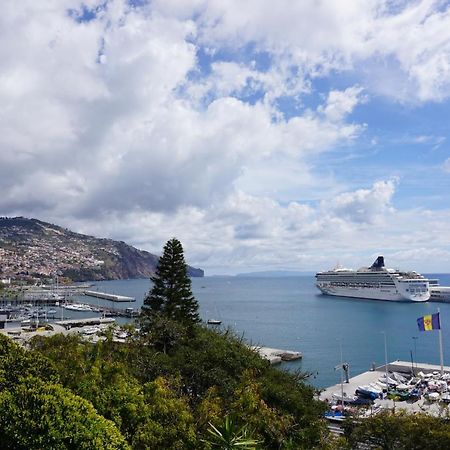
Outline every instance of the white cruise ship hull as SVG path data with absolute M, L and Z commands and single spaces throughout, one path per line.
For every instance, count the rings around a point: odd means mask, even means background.
M 401 272 L 397 270 L 389 269 L 385 269 L 383 256 L 379 256 L 373 264 L 369 268 L 364 267 L 355 271 L 350 269 L 338 268 L 332 270 L 316 273 L 316 285 L 324 294 L 329 295 L 356 298 L 403 302 L 423 302 L 429 300 L 430 296 L 430 291 L 429 280 L 425 278 L 416 272 Z
M 405 302 L 423 302 L 428 300 L 430 296 L 429 294 L 413 295 L 404 296 L 395 289 L 384 289 L 365 287 L 366 288 L 354 287 L 319 286 L 317 283 L 317 286 L 323 294 L 336 296 L 367 299 L 388 301 Z

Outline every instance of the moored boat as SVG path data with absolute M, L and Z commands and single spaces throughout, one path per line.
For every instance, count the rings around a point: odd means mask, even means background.
M 207 322 L 207 324 L 212 325 L 219 325 L 223 322 L 221 320 L 213 319 L 208 319 Z

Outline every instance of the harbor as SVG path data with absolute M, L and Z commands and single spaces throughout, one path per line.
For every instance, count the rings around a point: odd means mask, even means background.
M 416 318 L 436 311 L 437 307 L 441 309 L 444 343 L 450 342 L 450 304 L 446 302 L 435 303 L 427 302 L 417 303 L 387 302 L 324 296 L 315 288 L 313 276 L 306 277 L 269 278 L 208 277 L 191 279 L 193 292 L 199 303 L 201 316 L 204 321 L 218 316 L 220 311 L 221 329 L 229 328 L 248 342 L 276 349 L 299 350 L 304 356 L 288 363 L 282 362 L 282 370 L 307 372 L 311 374 L 309 382 L 320 390 L 336 383 L 336 373 L 333 368 L 339 361 L 339 341 L 342 341 L 344 359 L 350 362 L 350 374 L 366 372 L 375 360 L 378 367 L 385 361 L 382 330 L 386 331 L 389 359 L 409 360 L 411 350 L 415 361 L 426 361 L 432 364 L 438 363 L 437 336 L 433 333 L 418 333 Z M 3 301 L 3 308 L 28 307 L 41 315 L 40 321 L 45 322 L 45 313 L 51 324 L 55 320 L 91 317 L 112 317 L 124 322 L 136 316 L 150 287 L 148 279 L 101 281 L 79 290 L 77 294 L 72 296 L 66 295 L 67 308 L 60 308 L 66 304 L 63 300 L 17 300 L 9 298 Z M 103 299 L 80 295 L 81 290 L 91 290 L 136 298 L 134 303 L 119 303 Z M 450 285 L 450 275 L 430 274 L 429 278 L 439 278 L 441 285 Z M 450 354 L 444 353 L 445 364 L 450 365 Z M 8 321 L 4 324 L 8 329 L 18 323 Z M 14 316 L 19 312 L 10 312 L 8 320 Z M 63 295 L 64 290 L 59 286 L 58 294 Z M 53 310 L 57 311 L 53 315 L 48 312 Z M 85 311 L 81 308 L 91 308 Z

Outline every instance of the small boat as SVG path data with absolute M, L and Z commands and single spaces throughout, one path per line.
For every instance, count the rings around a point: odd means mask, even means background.
M 355 396 L 354 395 L 350 396 L 345 392 L 344 391 L 343 396 L 339 393 L 333 393 L 332 396 L 333 400 L 343 403 L 351 403 L 355 402 L 358 398 Z
M 324 418 L 331 421 L 341 422 L 345 420 L 345 417 L 343 412 L 339 410 L 333 410 L 329 411 L 326 411 L 324 414 Z
M 379 393 L 372 391 L 374 390 L 369 390 L 367 386 L 360 386 L 356 389 L 355 393 L 360 397 L 372 400 L 379 398 Z
M 391 379 L 388 375 L 387 380 L 387 384 L 388 382 L 389 386 L 397 386 L 399 383 L 395 380 L 392 377 Z M 379 379 L 382 383 L 386 383 L 386 376 L 383 374 Z
M 91 335 L 96 334 L 99 330 L 100 329 L 94 326 L 92 327 L 85 327 L 82 331 L 83 334 L 86 335 Z
M 212 325 L 219 325 L 223 322 L 221 320 L 213 319 L 208 319 L 207 322 L 207 324 Z
M 387 387 L 385 383 L 378 382 L 374 382 L 369 384 L 369 386 L 376 392 L 382 393 L 383 391 L 387 389 Z
M 407 380 L 404 376 L 396 372 L 392 372 L 392 378 L 399 383 L 405 383 Z
M 410 396 L 408 392 L 393 390 L 388 392 L 388 398 L 393 400 L 396 401 L 406 401 Z
M 89 305 L 85 304 L 80 304 L 75 303 L 71 304 L 66 304 L 64 307 L 69 310 L 80 311 L 91 311 L 91 307 Z
M 419 389 L 415 388 L 414 389 L 413 388 L 409 394 L 409 398 L 413 401 L 419 400 L 421 397 L 421 391 Z
M 435 392 L 431 392 L 425 395 L 425 397 L 430 401 L 437 401 L 440 397 L 439 393 Z

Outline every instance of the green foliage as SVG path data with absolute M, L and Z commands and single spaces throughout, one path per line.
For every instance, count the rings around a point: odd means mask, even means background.
M 133 448 L 138 449 L 168 449 L 177 450 L 198 448 L 194 420 L 186 399 L 170 387 L 169 383 L 165 379 L 160 377 L 145 386 L 146 396 L 146 402 L 148 406 L 148 413 L 145 423 L 138 428 L 133 439 Z
M 35 378 L 28 378 L 9 390 L 3 390 L 0 394 L 0 446 L 3 450 L 14 449 L 56 449 L 60 450 L 71 449 L 97 449 L 102 450 L 125 449 L 130 448 L 113 423 L 100 416 L 89 402 L 73 394 L 59 385 L 45 382 Z
M 353 420 L 345 424 L 345 435 L 348 442 L 349 448 L 361 448 L 362 446 L 375 449 L 390 450 L 419 450 L 423 449 L 432 450 L 440 450 L 446 448 L 450 448 L 450 426 L 447 418 L 434 417 L 423 414 L 410 415 L 402 412 L 398 413 L 384 412 L 367 419 L 359 421 Z
M 151 329 L 151 323 L 155 316 L 163 316 L 181 323 L 190 326 L 200 321 L 198 313 L 198 304 L 191 291 L 191 282 L 187 274 L 187 266 L 185 262 L 182 245 L 177 239 L 173 238 L 164 245 L 163 254 L 159 260 L 155 275 L 150 279 L 153 283 L 153 287 L 149 295 L 145 298 L 142 310 L 142 325 L 143 329 L 147 330 Z
M 151 327 L 148 331 L 148 336 L 149 340 L 156 350 L 166 353 L 176 346 L 178 346 L 187 335 L 187 331 L 185 327 L 177 321 L 171 319 L 161 313 L 153 315 L 151 322 Z
M 179 346 L 173 353 L 173 362 L 185 382 L 185 387 L 194 402 L 202 397 L 211 387 L 216 386 L 221 396 L 228 397 L 232 394 L 242 375 L 246 369 L 253 368 L 257 371 L 265 371 L 269 365 L 256 354 L 248 348 L 230 331 L 221 332 L 209 330 L 203 327 L 195 328 L 195 333 L 183 346 Z
M 3 389 L 9 389 L 15 386 L 21 379 L 29 376 L 33 376 L 56 382 L 59 378 L 56 369 L 48 358 L 37 352 L 27 351 L 20 347 L 7 337 L 0 333 L 0 391 Z

